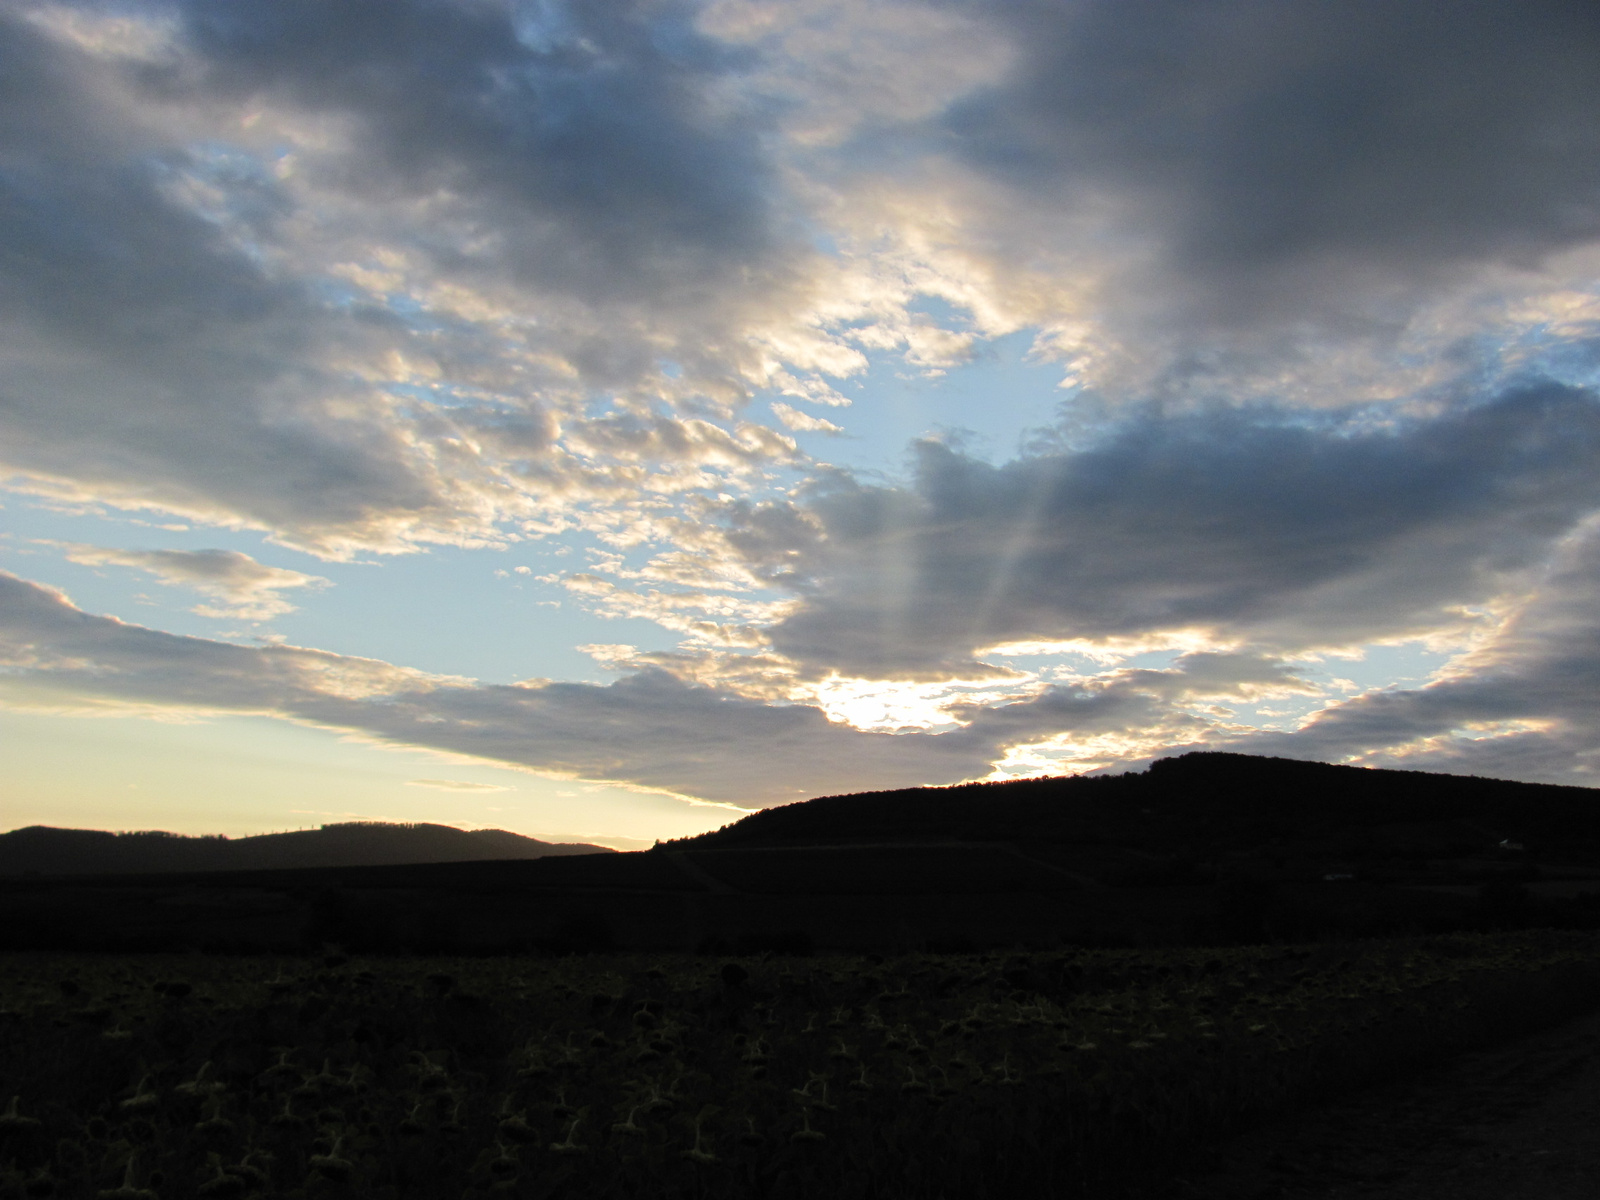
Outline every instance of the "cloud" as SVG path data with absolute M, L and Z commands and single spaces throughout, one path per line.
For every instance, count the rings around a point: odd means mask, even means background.
M 796 409 L 789 405 L 774 401 L 771 405 L 772 410 L 784 427 L 794 432 L 820 432 L 834 434 L 839 434 L 845 432 L 841 427 L 823 418 Z
M 536 14 L 480 2 L 319 5 L 194 2 L 119 13 L 65 6 L 0 12 L 0 59 L 6 63 L 0 249 L 0 469 L 14 487 L 71 501 L 177 513 L 199 522 L 252 528 L 324 556 L 506 541 L 513 521 L 546 520 L 572 506 L 713 484 L 796 454 L 782 432 L 731 418 L 756 381 L 779 369 L 770 345 L 785 340 L 797 362 L 823 337 L 807 317 L 815 252 L 796 231 L 763 148 L 764 116 L 717 99 L 743 54 L 696 31 L 693 5 L 561 4 Z
M 609 618 L 645 618 L 667 629 L 713 644 L 756 647 L 766 643 L 755 624 L 790 606 L 787 601 L 762 601 L 731 595 L 698 591 L 630 590 L 592 574 L 579 572 L 562 579 L 563 587 L 586 599 L 592 611 Z
M 1332 10 L 1311 0 L 1231 0 L 1198 6 L 1175 0 L 1089 0 L 1069 6 L 1045 2 L 971 7 L 1010 29 L 1018 60 L 1005 81 L 957 100 L 943 117 L 964 161 L 1057 209 L 1094 207 L 1116 212 L 1123 231 L 1154 246 L 1167 281 L 1227 320 L 1316 314 L 1341 292 L 1391 288 L 1476 263 L 1529 264 L 1600 236 L 1600 23 L 1591 6 L 1569 0 L 1492 0 L 1465 11 L 1421 3 L 1361 2 Z
M 824 326 L 863 350 L 890 351 L 936 372 L 982 351 L 982 340 L 1033 327 L 1037 356 L 1062 363 L 1071 384 L 1099 389 L 1098 403 L 1264 401 L 1319 407 L 1398 399 L 1476 373 L 1508 346 L 1536 354 L 1555 298 L 1591 290 L 1600 220 L 1595 194 L 1600 30 L 1588 6 L 1568 0 L 1492 0 L 1463 15 L 1416 0 L 1348 5 L 1336 15 L 1312 0 L 1232 0 L 1199 6 L 1172 0 L 933 4 L 725 3 L 714 5 L 709 28 L 760 51 L 748 85 L 782 104 L 777 150 L 838 255 Z
M 213 157 L 177 145 L 143 119 L 153 115 L 129 99 L 115 69 L 7 11 L 0 14 L 0 61 L 5 62 L 6 120 L 0 123 L 0 150 L 9 165 L 0 189 L 6 219 L 0 241 L 1 465 L 35 490 L 66 498 L 179 512 L 201 520 L 271 529 L 328 551 L 354 540 L 393 545 L 406 527 L 462 530 L 476 522 L 461 515 L 480 482 L 451 479 L 416 444 L 385 398 L 354 380 L 339 360 L 381 359 L 399 332 L 378 313 L 332 313 L 302 281 L 288 277 L 265 252 L 291 205 L 278 180 L 242 155 Z M 184 200 L 185 189 L 210 178 L 228 200 L 220 213 L 201 213 Z
M 646 669 L 608 686 L 560 682 L 495 687 L 413 671 L 377 661 L 288 646 L 244 647 L 156 631 L 84 613 L 53 590 L 0 573 L 0 666 L 11 701 L 62 710 L 177 709 L 257 713 L 354 731 L 388 742 L 442 749 L 561 775 L 629 783 L 713 801 L 759 806 L 831 791 L 955 781 L 986 773 L 993 747 L 962 733 L 905 737 L 857 731 L 803 705 L 773 705 L 682 682 L 661 670 Z
M 1082 448 L 1027 455 L 994 467 L 935 441 L 918 444 L 914 479 L 905 487 L 864 485 L 845 473 L 818 483 L 805 500 L 729 508 L 727 542 L 753 571 L 798 596 L 796 606 L 765 631 L 774 650 L 812 668 L 857 676 L 906 679 L 971 676 L 988 647 L 1030 641 L 1091 643 L 1160 635 L 1221 646 L 1255 644 L 1293 651 L 1393 640 L 1472 625 L 1463 608 L 1526 588 L 1525 573 L 1600 502 L 1600 408 L 1591 392 L 1536 381 L 1482 402 L 1404 421 L 1307 423 L 1282 413 L 1225 409 L 1185 415 L 1140 414 Z
M 714 803 L 758 807 L 818 795 L 1015 774 L 1126 768 L 1184 748 L 1221 747 L 1256 753 L 1580 782 L 1592 779 L 1600 734 L 1590 703 L 1600 674 L 1600 631 L 1587 602 L 1600 575 L 1600 536 L 1588 529 L 1566 549 L 1566 562 L 1543 596 L 1442 679 L 1419 689 L 1375 692 L 1329 705 L 1295 732 L 1260 731 L 1235 723 L 1216 702 L 1249 703 L 1283 695 L 1324 699 L 1326 690 L 1271 653 L 1190 653 L 1163 669 L 1121 668 L 1035 688 L 1033 694 L 1007 703 L 950 703 L 953 727 L 941 732 L 865 732 L 828 719 L 814 706 L 751 699 L 647 665 L 609 686 L 546 682 L 497 687 L 294 646 L 244 647 L 155 631 L 78 611 L 59 592 L 0 573 L 0 679 L 6 704 L 64 712 L 249 712 L 350 731 L 392 744 L 437 749 L 554 774 L 647 787 Z M 483 790 L 458 781 L 413 780 L 413 785 Z M 621 665 L 648 664 L 648 657 L 624 654 Z
M 9 685 L 99 703 L 260 711 L 551 770 L 742 802 L 896 781 L 965 779 L 994 763 L 1123 761 L 1161 745 L 1248 739 L 1223 710 L 1263 698 L 1324 699 L 1296 657 L 1413 637 L 1470 650 L 1462 676 L 1336 704 L 1281 743 L 1330 753 L 1578 770 L 1586 626 L 1559 605 L 1584 592 L 1572 545 L 1597 507 L 1595 378 L 1600 358 L 1600 21 L 1589 4 L 1489 0 L 1460 11 L 1412 0 L 1328 7 L 1306 0 L 851 3 L 846 0 L 490 0 L 154 0 L 144 7 L 30 3 L 0 10 L 0 482 L 90 512 L 148 510 L 238 529 L 329 558 L 580 534 L 605 548 L 586 571 L 543 577 L 602 615 L 651 619 L 684 639 L 674 650 L 605 650 L 621 682 L 495 688 L 297 647 L 230 648 L 94 618 L 17 581 Z M 1023 330 L 1066 377 L 1060 407 L 1012 461 L 989 464 L 951 444 L 919 443 L 908 482 L 872 481 L 810 460 L 793 435 L 875 428 L 838 390 L 869 367 L 928 377 L 983 357 L 988 340 Z M 73 544 L 77 562 L 135 568 L 205 595 L 206 614 L 268 620 L 319 579 L 222 552 L 125 551 Z M 1012 664 L 1027 643 L 1101 656 L 1094 674 Z M 1182 652 L 1162 669 L 1119 666 L 1136 649 Z M 853 703 L 880 733 L 826 720 Z
M 1600 582 L 1600 531 L 1592 518 L 1556 546 L 1527 603 L 1503 619 L 1496 631 L 1434 681 L 1420 688 L 1374 691 L 1323 710 L 1295 732 L 1265 735 L 1251 742 L 1253 751 L 1316 759 L 1346 759 L 1376 766 L 1393 766 L 1595 786 L 1600 779 L 1600 724 L 1593 701 L 1600 684 L 1600 625 L 1592 599 Z
M 413 779 L 406 781 L 407 786 L 412 786 L 459 792 L 498 792 L 512 790 L 508 786 L 452 780 L 428 779 Z
M 772 238 L 765 163 L 754 124 L 714 108 L 705 83 L 740 66 L 737 56 L 695 29 L 693 4 L 576 2 L 523 11 L 495 4 L 360 0 L 348 3 L 187 0 L 179 5 L 185 46 L 198 57 L 198 77 L 181 68 L 153 78 L 151 86 L 280 104 L 350 120 L 357 126 L 352 159 L 320 165 L 336 185 L 364 194 L 444 199 L 444 216 L 487 215 L 493 233 L 477 252 L 486 261 L 508 262 L 540 283 L 589 298 L 629 297 L 655 306 L 669 295 L 691 293 L 765 252 Z
M 924 3 L 920 0 L 881 0 L 865 5 L 846 0 L 713 0 L 702 8 L 699 25 L 722 40 L 752 50 L 746 69 L 747 85 L 770 102 L 775 119 L 792 143 L 809 149 L 829 149 L 907 129 L 938 115 L 954 98 L 1000 79 L 1014 55 L 1005 31 L 979 6 Z
M 73 543 L 59 543 L 69 561 L 90 566 L 118 565 L 143 570 L 155 576 L 165 586 L 187 587 L 209 598 L 212 603 L 195 606 L 194 613 L 212 618 L 267 621 L 298 609 L 279 593 L 288 590 L 329 586 L 326 578 L 262 564 L 242 552 L 215 549 L 195 551 L 161 550 L 127 550 Z
M 1550 264 L 1593 243 L 1594 21 L 1578 6 L 1490 3 L 1459 19 L 1422 4 L 1360 5 L 1333 24 L 1314 3 L 1021 5 L 801 2 L 548 3 L 175 0 L 127 10 L 55 4 L 0 12 L 0 55 L 7 65 L 0 190 L 0 469 L 33 493 L 267 531 L 277 541 L 328 556 L 504 542 L 634 498 L 770 488 L 769 468 L 807 463 L 789 432 L 833 432 L 835 423 L 779 402 L 768 426 L 738 416 L 756 389 L 827 405 L 845 401 L 830 382 L 885 354 L 935 374 L 982 353 L 984 339 L 1034 326 L 1038 350 L 1103 391 L 1074 401 L 1077 420 L 1151 396 L 1323 406 L 1414 394 L 1500 358 L 1549 358 L 1597 320 L 1572 299 L 1594 275 L 1583 263 Z

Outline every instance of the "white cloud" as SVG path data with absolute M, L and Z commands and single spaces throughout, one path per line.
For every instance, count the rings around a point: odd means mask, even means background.
M 834 434 L 844 433 L 843 428 L 823 418 L 803 412 L 781 402 L 773 402 L 770 407 L 784 427 L 793 432 L 820 432 Z
M 298 610 L 296 606 L 280 594 L 285 591 L 329 586 L 328 579 L 287 569 L 263 565 L 244 553 L 217 549 L 194 551 L 164 550 L 127 550 L 75 543 L 44 543 L 58 546 L 69 561 L 90 566 L 125 566 L 153 574 L 164 586 L 185 587 L 204 595 L 210 601 L 191 610 L 199 615 L 219 619 L 266 621 Z

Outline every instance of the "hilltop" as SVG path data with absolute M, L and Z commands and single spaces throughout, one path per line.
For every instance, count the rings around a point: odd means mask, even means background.
M 1261 853 L 1276 859 L 1310 853 L 1369 858 L 1391 851 L 1420 860 L 1498 852 L 1503 842 L 1571 853 L 1600 854 L 1600 790 L 1213 752 L 1194 752 L 1154 762 L 1146 771 L 1109 776 L 1057 777 L 828 796 L 756 812 L 719 830 L 666 844 L 673 849 L 729 850 L 741 848 L 939 841 L 1108 846 L 1193 856 Z
M 824 797 L 751 814 L 720 830 L 630 854 L 543 843 L 494 830 L 470 833 L 439 826 L 350 825 L 236 840 L 31 829 L 0 836 L 0 948 L 288 949 L 333 945 L 368 951 L 407 949 L 447 953 L 621 948 L 732 951 L 988 946 L 1239 944 L 1508 927 L 1600 928 L 1600 790 L 1215 753 L 1189 753 L 1119 776 L 1040 779 Z
M 355 822 L 324 825 L 317 829 L 230 838 L 216 836 L 194 837 L 162 832 L 113 832 L 32 826 L 0 834 L 0 876 L 134 874 L 379 866 L 495 860 L 527 860 L 555 856 L 616 853 L 607 848 L 588 844 L 549 843 L 498 829 L 467 831 L 436 824 Z

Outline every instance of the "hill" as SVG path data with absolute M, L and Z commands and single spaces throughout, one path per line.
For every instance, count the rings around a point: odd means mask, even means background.
M 1196 752 L 1120 776 L 1042 779 L 825 797 L 752 814 L 721 830 L 636 853 L 595 853 L 596 847 L 555 847 L 503 833 L 470 834 L 437 826 L 347 826 L 237 841 L 31 829 L 0 836 L 0 949 L 318 949 L 460 953 L 597 949 L 731 951 L 1089 945 L 1223 945 L 1510 927 L 1600 928 L 1600 790 Z
M 125 833 L 32 826 L 0 834 L 0 876 L 136 874 L 378 866 L 494 860 L 527 860 L 553 856 L 615 853 L 607 848 L 585 844 L 548 843 L 497 829 L 465 831 L 442 825 L 356 822 L 325 825 L 317 829 L 236 838 L 183 836 L 162 832 Z
M 922 841 L 1001 842 L 1086 846 L 1105 845 L 1193 855 L 1249 853 L 1253 848 L 1276 858 L 1307 852 L 1367 856 L 1397 847 L 1415 857 L 1444 857 L 1496 852 L 1502 842 L 1588 853 L 1600 852 L 1600 790 L 1212 752 L 1195 752 L 1157 761 L 1145 772 L 1099 777 L 1060 777 L 829 796 L 760 811 L 713 832 L 667 844 L 685 850 Z

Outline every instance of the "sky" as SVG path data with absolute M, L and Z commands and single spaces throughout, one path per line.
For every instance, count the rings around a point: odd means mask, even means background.
M 200 0 L 0 3 L 0 823 L 245 835 L 345 820 L 429 821 L 634 849 L 814 795 L 1036 775 L 1122 771 L 1196 748 L 1583 785 L 1600 778 L 1600 7 L 1554 0 L 1213 0 Z

